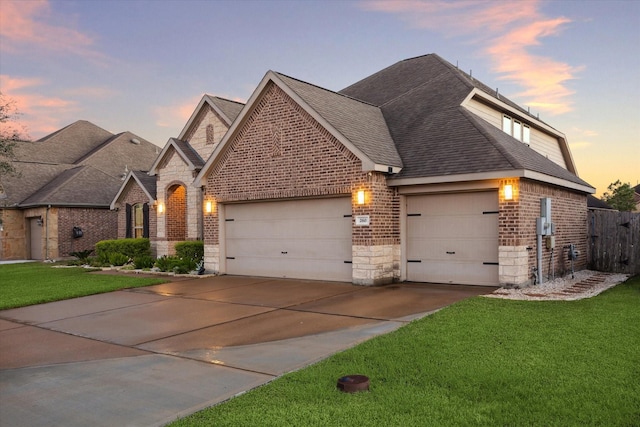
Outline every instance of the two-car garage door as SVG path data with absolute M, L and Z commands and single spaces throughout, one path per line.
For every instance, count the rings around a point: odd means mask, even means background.
M 407 196 L 407 219 L 406 272 L 408 281 L 486 285 L 497 285 L 499 281 L 498 272 L 498 194 L 494 191 L 465 193 Z
M 352 231 L 351 198 L 335 198 L 230 204 L 225 205 L 225 218 L 224 222 L 226 273 L 232 274 L 340 281 L 352 281 L 352 252 L 351 237 Z

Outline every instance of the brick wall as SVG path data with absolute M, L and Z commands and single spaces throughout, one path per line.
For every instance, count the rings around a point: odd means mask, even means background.
M 84 250 L 95 249 L 95 244 L 102 240 L 118 238 L 118 212 L 107 209 L 81 208 L 58 208 L 58 228 L 57 232 L 58 246 L 58 257 L 69 257 L 70 253 Z M 80 227 L 83 232 L 83 237 L 77 238 L 73 238 L 73 233 L 72 231 L 74 226 Z
M 573 243 L 582 254 L 574 263 L 574 270 L 586 269 L 587 261 L 586 257 L 587 241 L 586 231 L 587 213 L 586 195 L 574 192 L 550 185 L 524 179 L 510 181 L 515 185 L 516 193 L 512 201 L 505 201 L 501 195 L 499 222 L 499 246 L 504 247 L 523 247 L 527 255 L 526 265 L 529 282 L 532 278 L 532 269 L 537 266 L 537 247 L 536 220 L 540 215 L 540 198 L 551 198 L 552 221 L 555 226 L 555 246 L 553 250 L 547 249 L 543 237 L 542 248 L 542 272 L 546 281 L 550 268 L 555 271 L 556 277 L 561 276 L 570 271 L 571 265 L 568 259 L 566 246 Z
M 274 84 L 270 84 L 242 128 L 238 131 L 214 165 L 207 179 L 204 199 L 222 203 L 240 201 L 282 199 L 346 195 L 351 196 L 354 204 L 353 215 L 370 215 L 370 226 L 353 228 L 353 245 L 371 245 L 399 244 L 399 199 L 395 190 L 387 188 L 385 174 L 363 172 L 360 160 Z M 219 244 L 218 209 L 204 217 L 205 244 L 215 254 L 215 246 Z M 355 193 L 360 189 L 366 190 L 368 197 L 366 204 L 361 206 L 355 204 Z
M 125 189 L 118 205 L 118 229 L 117 238 L 126 238 L 126 204 L 133 205 L 140 203 L 149 203 L 149 237 L 151 241 L 156 240 L 157 234 L 157 216 L 155 208 L 152 205 L 147 195 L 135 180 L 131 180 Z M 132 228 L 131 235 L 134 236 L 133 227 L 133 220 L 131 226 Z
M 172 241 L 182 241 L 186 240 L 187 234 L 187 224 L 186 217 L 187 207 L 186 190 L 183 185 L 174 185 L 167 190 L 166 211 L 167 218 L 166 233 L 167 240 Z

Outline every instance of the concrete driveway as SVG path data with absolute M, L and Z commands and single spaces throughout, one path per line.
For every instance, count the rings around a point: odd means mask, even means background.
M 284 373 L 306 366 L 375 336 L 392 331 L 406 323 L 464 298 L 491 292 L 496 288 L 454 285 L 404 284 L 381 287 L 359 287 L 343 283 L 232 276 L 184 279 L 170 283 L 79 298 L 0 312 L 0 426 L 53 426 L 153 426 L 162 425 L 270 381 Z

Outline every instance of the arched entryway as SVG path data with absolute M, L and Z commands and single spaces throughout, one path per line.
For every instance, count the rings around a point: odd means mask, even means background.
M 167 189 L 166 204 L 166 210 L 167 214 L 166 219 L 166 236 L 168 241 L 173 242 L 186 240 L 187 236 L 187 193 L 184 185 L 177 184 L 171 186 Z

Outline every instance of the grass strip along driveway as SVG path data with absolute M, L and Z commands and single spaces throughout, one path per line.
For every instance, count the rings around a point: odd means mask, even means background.
M 147 286 L 167 282 L 166 278 L 142 278 L 133 276 L 115 275 L 93 275 L 87 274 L 90 270 L 77 267 L 57 268 L 50 264 L 36 263 L 21 263 L 0 265 L 0 309 L 8 309 L 84 296 L 112 291 L 120 289 Z
M 614 426 L 640 425 L 640 277 L 636 277 L 596 297 L 577 301 L 515 301 L 477 297 L 460 302 L 387 335 L 378 337 L 303 370 L 286 375 L 262 387 L 176 422 L 171 426 L 301 426 L 364 425 L 368 426 L 517 425 L 571 426 L 575 425 Z M 365 374 L 370 378 L 370 391 L 348 395 L 336 390 L 336 380 L 344 375 Z

